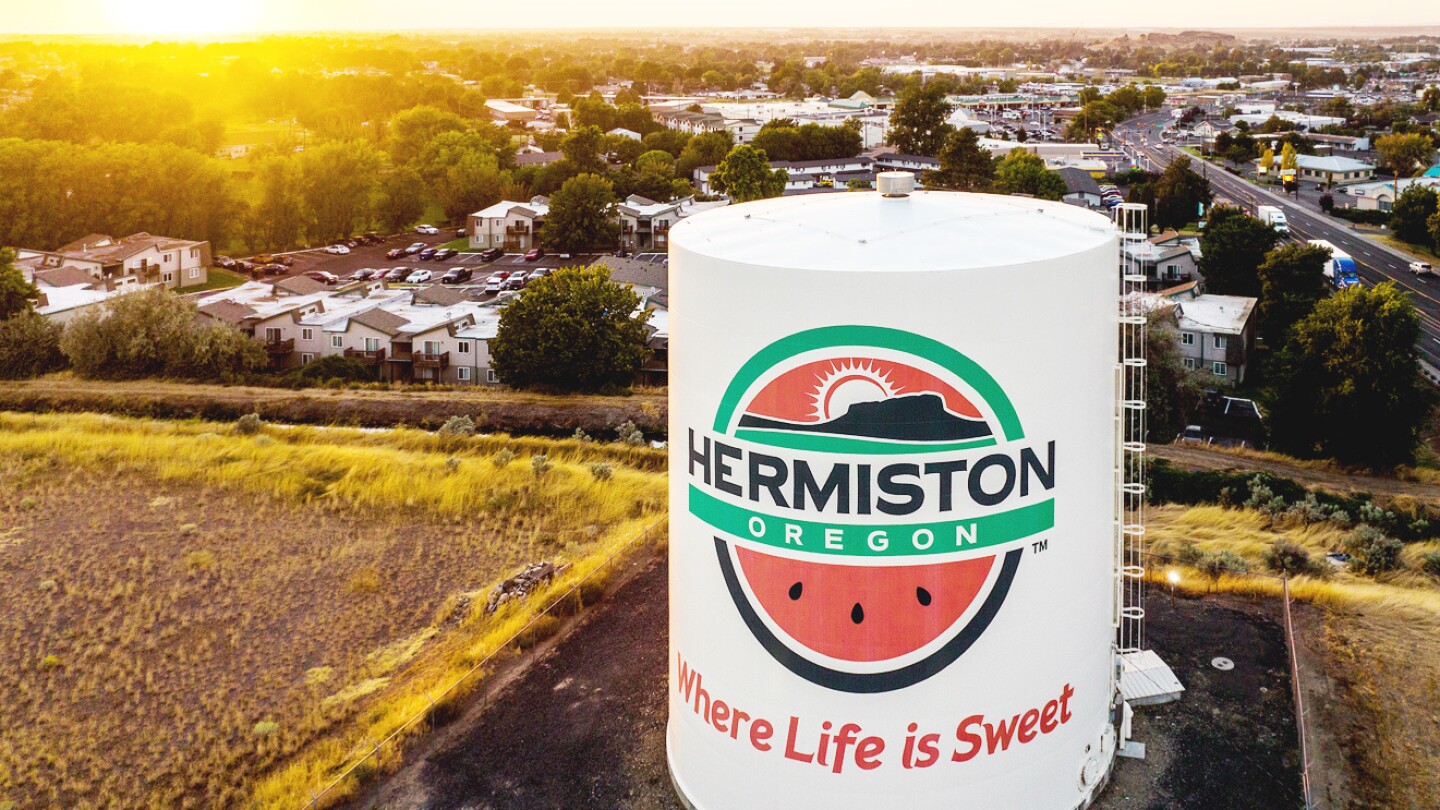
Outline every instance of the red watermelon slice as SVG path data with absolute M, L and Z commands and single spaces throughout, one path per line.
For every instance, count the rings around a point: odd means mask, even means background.
M 994 555 L 927 564 L 856 566 L 775 556 L 716 538 L 716 549 L 727 587 L 744 621 L 760 643 L 781 663 L 798 675 L 823 686 L 849 692 L 883 692 L 915 684 L 949 665 L 968 649 L 990 623 L 1008 592 L 1023 550 L 1014 549 L 999 557 Z M 918 661 L 913 655 L 943 639 L 943 643 Z M 770 623 L 782 630 L 785 638 L 771 630 Z

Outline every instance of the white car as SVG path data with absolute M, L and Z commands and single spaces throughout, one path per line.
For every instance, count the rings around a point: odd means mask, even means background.
M 417 284 L 429 282 L 434 277 L 430 270 L 421 269 L 413 271 L 406 279 L 407 283 Z
M 439 233 L 439 229 L 434 226 L 427 224 L 422 224 L 415 229 L 417 233 L 428 235 L 436 235 Z
M 325 252 L 329 254 L 340 255 L 350 254 L 350 249 L 342 244 L 334 244 L 325 248 Z
M 1419 261 L 1409 263 L 1408 268 L 1411 273 L 1415 275 L 1435 275 L 1434 267 L 1428 263 Z

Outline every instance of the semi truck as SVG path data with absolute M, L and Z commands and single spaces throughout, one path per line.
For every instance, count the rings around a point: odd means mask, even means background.
M 1288 235 L 1289 231 L 1287 219 L 1283 211 L 1278 206 L 1262 205 L 1257 207 L 1257 218 L 1269 225 L 1279 233 Z
M 1330 258 L 1326 261 L 1323 272 L 1325 277 L 1335 289 L 1343 289 L 1361 284 L 1359 278 L 1355 261 L 1350 255 L 1326 240 L 1308 240 L 1309 245 L 1326 249 L 1330 252 Z

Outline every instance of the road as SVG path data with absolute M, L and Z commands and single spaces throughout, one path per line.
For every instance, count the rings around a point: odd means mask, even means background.
M 1224 197 L 1244 206 L 1253 213 L 1258 205 L 1276 205 L 1285 212 L 1293 238 L 1298 240 L 1325 239 L 1355 258 L 1359 275 L 1368 286 L 1389 280 L 1410 293 L 1421 318 L 1422 336 L 1417 348 L 1432 380 L 1436 369 L 1440 369 L 1440 281 L 1432 277 L 1415 277 L 1408 270 L 1409 257 L 1356 233 L 1344 221 L 1334 220 L 1214 166 L 1207 166 L 1205 175 L 1217 197 Z M 1179 156 L 1186 154 L 1178 148 L 1160 141 L 1159 131 L 1171 120 L 1168 113 L 1157 113 L 1128 121 L 1116 128 L 1115 135 L 1132 154 L 1148 159 L 1158 170 Z

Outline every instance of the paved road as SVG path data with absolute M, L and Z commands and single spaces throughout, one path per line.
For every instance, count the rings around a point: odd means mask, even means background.
M 1362 281 L 1370 285 L 1390 280 L 1411 294 L 1421 318 L 1422 337 L 1417 347 L 1421 357 L 1431 368 L 1440 368 L 1440 281 L 1432 277 L 1415 277 L 1408 272 L 1409 257 L 1355 232 L 1343 221 L 1332 219 L 1211 165 L 1204 172 L 1216 195 L 1227 198 L 1244 206 L 1253 213 L 1257 205 L 1276 205 L 1284 211 L 1289 222 L 1292 237 L 1298 240 L 1325 239 L 1355 258 Z M 1186 153 L 1160 140 L 1159 131 L 1170 120 L 1167 112 L 1130 120 L 1116 129 L 1115 136 L 1133 153 L 1148 159 L 1158 170 L 1176 157 Z

